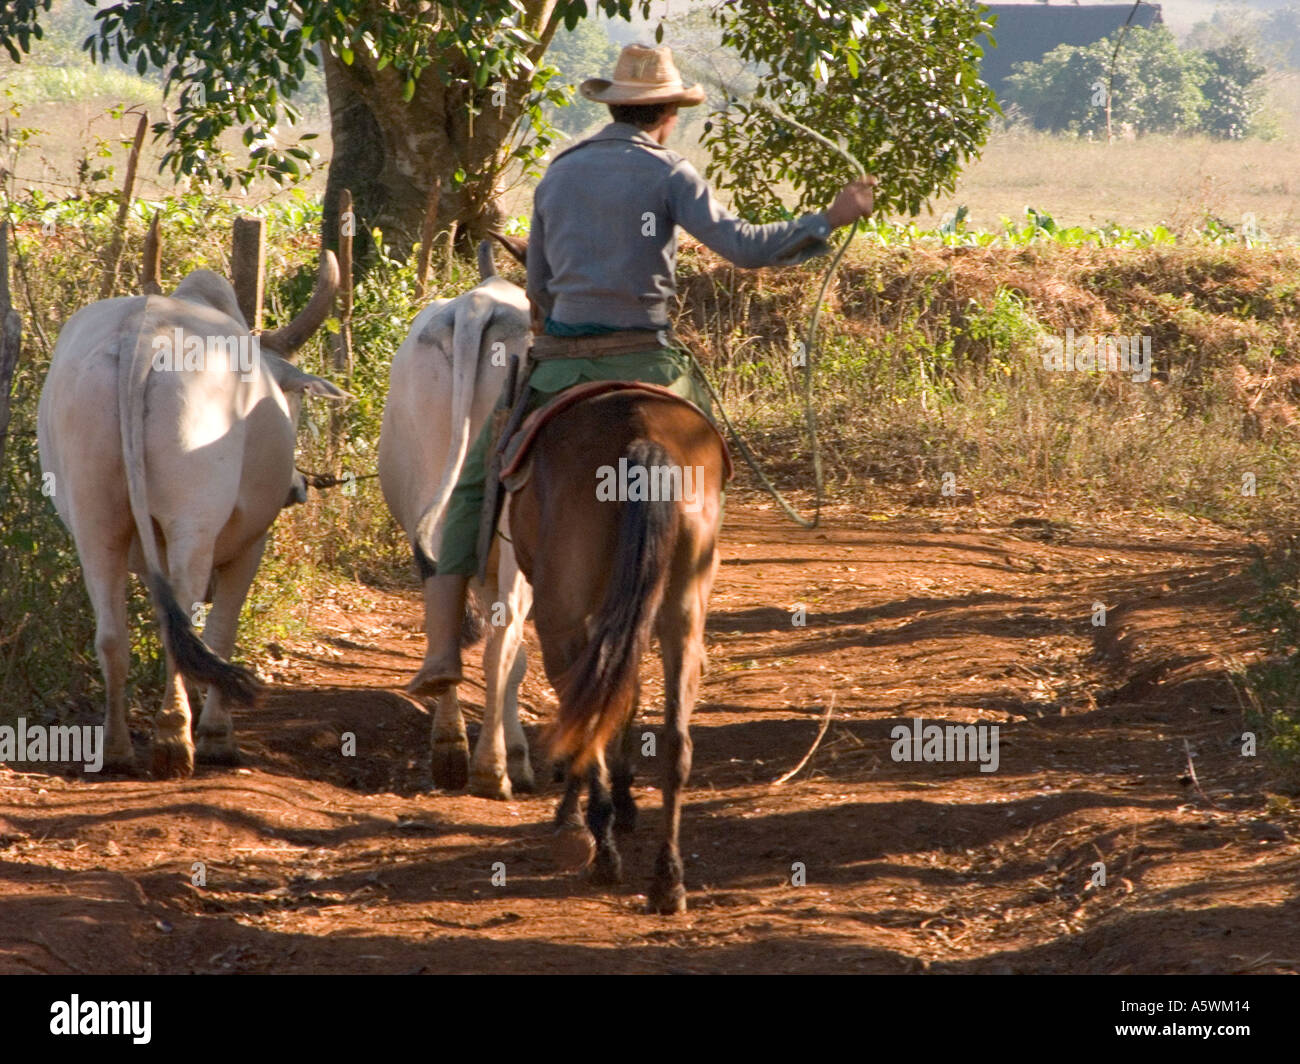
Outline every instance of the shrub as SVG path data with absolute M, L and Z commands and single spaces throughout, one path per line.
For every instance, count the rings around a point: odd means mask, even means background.
M 1111 96 L 1111 131 L 1127 126 L 1138 134 L 1203 132 L 1231 140 L 1247 136 L 1260 105 L 1258 83 L 1266 69 L 1254 60 L 1252 49 L 1238 38 L 1204 52 L 1180 48 L 1172 34 L 1162 26 L 1150 28 L 1135 27 L 1125 36 L 1116 59 Z M 1038 62 L 1017 64 L 1016 72 L 1007 78 L 1008 98 L 1039 129 L 1092 137 L 1106 133 L 1106 93 L 1116 36 L 1083 47 L 1062 45 L 1048 53 Z

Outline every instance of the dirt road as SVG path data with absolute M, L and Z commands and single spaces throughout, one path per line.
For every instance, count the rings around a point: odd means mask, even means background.
M 1238 618 L 1246 544 L 1210 524 L 1125 521 L 1077 528 L 987 511 L 832 512 L 822 531 L 799 532 L 753 498 L 728 503 L 725 558 L 708 625 L 710 664 L 694 723 L 695 763 L 683 835 L 690 913 L 673 920 L 642 913 L 660 813 L 655 765 L 643 763 L 637 779 L 642 825 L 624 853 L 628 882 L 621 891 L 596 890 L 552 865 L 548 826 L 558 788 L 503 803 L 428 791 L 428 713 L 399 692 L 423 652 L 415 595 L 345 587 L 313 611 L 317 637 L 283 647 L 266 707 L 236 716 L 246 768 L 201 770 L 192 781 L 94 780 L 0 768 L 0 972 L 1279 972 L 1300 970 L 1300 816 L 1265 798 L 1266 768 L 1240 751 L 1241 717 L 1222 662 L 1259 651 Z M 917 719 L 999 726 L 999 767 L 892 760 L 891 729 Z M 536 668 L 523 688 L 531 738 L 555 704 Z M 806 753 L 832 696 L 834 721 L 807 768 L 785 786 L 770 786 Z M 659 673 L 646 667 L 644 722 L 658 729 Z M 342 732 L 357 734 L 357 757 L 340 755 Z M 1187 776 L 1186 739 L 1203 794 Z M 1107 605 L 1106 624 L 1093 625 L 1094 603 Z M 472 706 L 483 689 L 470 682 L 463 695 Z

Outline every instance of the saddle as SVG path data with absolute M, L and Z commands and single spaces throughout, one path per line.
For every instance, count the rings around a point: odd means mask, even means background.
M 608 380 L 587 382 L 568 388 L 515 425 L 501 418 L 503 428 L 497 430 L 497 440 L 492 452 L 479 536 L 480 580 L 485 575 L 488 555 L 504 501 L 504 492 L 515 492 L 526 483 L 531 471 L 531 453 L 538 434 L 552 420 L 580 402 L 604 394 L 632 391 L 647 394 L 686 406 L 700 416 L 714 432 L 722 449 L 724 464 L 724 484 L 733 478 L 734 467 L 726 439 L 713 421 L 693 402 L 661 386 L 638 381 Z
M 599 395 L 620 391 L 632 391 L 645 393 L 683 405 L 695 412 L 712 428 L 722 448 L 724 459 L 725 482 L 733 477 L 732 461 L 726 441 L 716 426 L 696 404 L 661 386 L 637 381 L 609 380 L 582 383 L 567 389 L 528 416 L 519 428 L 503 445 L 500 478 L 509 491 L 514 491 L 526 481 L 531 449 L 539 432 L 553 419 L 578 403 Z

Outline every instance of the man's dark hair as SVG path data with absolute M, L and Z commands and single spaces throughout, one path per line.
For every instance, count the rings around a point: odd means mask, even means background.
M 670 108 L 671 104 L 659 103 L 655 104 L 629 105 L 609 104 L 608 106 L 614 121 L 631 124 L 643 129 L 653 127 Z

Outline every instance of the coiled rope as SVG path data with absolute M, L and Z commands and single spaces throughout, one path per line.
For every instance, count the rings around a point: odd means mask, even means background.
M 815 489 L 813 518 L 807 518 L 797 512 L 766 475 L 747 443 L 731 421 L 716 390 L 693 353 L 687 351 L 693 367 L 716 405 L 724 423 L 746 462 L 761 484 L 793 522 L 806 529 L 818 528 L 823 503 L 824 485 L 816 412 L 812 400 L 812 388 L 817 332 L 822 306 L 835 274 L 846 251 L 859 229 L 860 219 L 855 221 L 824 272 L 816 301 L 810 315 L 804 344 L 803 387 L 804 418 L 811 450 Z M 770 112 L 780 120 L 810 136 L 846 160 L 863 180 L 869 176 L 864 165 L 837 142 L 788 115 L 774 103 L 751 95 L 751 102 Z M 713 82 L 735 100 L 737 95 L 720 82 Z

